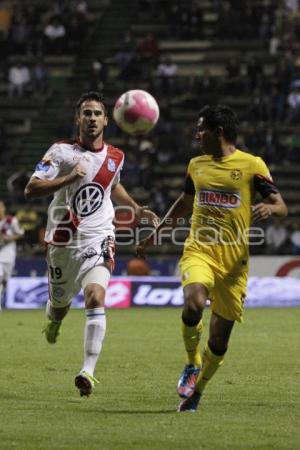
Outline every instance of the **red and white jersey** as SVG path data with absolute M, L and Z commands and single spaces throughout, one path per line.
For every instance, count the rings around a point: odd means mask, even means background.
M 23 236 L 24 230 L 21 228 L 17 218 L 9 215 L 0 220 L 0 263 L 9 263 L 14 264 L 16 257 L 16 241 L 6 241 L 2 238 L 8 237 Z
M 37 166 L 32 176 L 45 180 L 51 180 L 69 174 L 79 162 L 87 174 L 73 183 L 58 190 L 55 194 L 48 211 L 48 219 L 45 238 L 46 242 L 71 248 L 90 246 L 109 235 L 114 236 L 113 220 L 114 216 L 114 208 L 110 197 L 112 186 L 118 183 L 120 179 L 120 171 L 123 165 L 124 155 L 122 151 L 110 145 L 105 143 L 101 149 L 95 152 L 85 149 L 78 140 L 68 140 L 58 142 L 51 146 Z

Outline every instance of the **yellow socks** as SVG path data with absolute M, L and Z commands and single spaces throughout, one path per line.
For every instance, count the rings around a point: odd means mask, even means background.
M 182 334 L 187 355 L 187 364 L 192 365 L 196 367 L 201 367 L 200 344 L 200 338 L 202 333 L 203 327 L 202 319 L 198 324 L 194 326 L 188 326 L 182 323 Z
M 197 380 L 195 390 L 201 394 L 205 388 L 207 383 L 213 376 L 217 370 L 223 363 L 225 354 L 220 356 L 212 353 L 207 343 L 203 355 L 203 362 L 201 371 Z

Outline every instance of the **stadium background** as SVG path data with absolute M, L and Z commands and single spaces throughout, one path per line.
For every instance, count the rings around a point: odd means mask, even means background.
M 264 224 L 267 239 L 263 246 L 251 246 L 252 258 L 250 300 L 253 306 L 299 306 L 300 208 L 299 204 L 300 140 L 299 128 L 300 98 L 300 11 L 297 0 L 62 0 L 0 1 L 0 197 L 5 201 L 9 213 L 16 214 L 26 231 L 25 239 L 18 242 L 18 257 L 12 284 L 9 288 L 11 307 L 39 307 L 46 301 L 47 293 L 43 238 L 48 200 L 24 201 L 23 189 L 36 164 L 49 146 L 57 139 L 74 136 L 74 103 L 82 92 L 91 89 L 103 90 L 111 110 L 116 98 L 127 89 L 147 89 L 158 101 L 161 113 L 159 122 L 152 134 L 139 138 L 127 136 L 110 121 L 105 138 L 126 151 L 126 161 L 121 182 L 141 204 L 148 204 L 161 216 L 181 191 L 188 159 L 197 154 L 197 146 L 193 138 L 198 111 L 203 104 L 220 102 L 230 105 L 239 114 L 241 129 L 237 144 L 243 149 L 262 156 L 270 167 L 273 177 L 289 207 L 289 216 L 274 227 L 271 222 Z M 176 275 L 176 265 L 182 248 L 168 242 L 151 250 L 147 266 L 142 267 L 133 260 L 133 245 L 127 246 L 121 230 L 117 230 L 119 241 L 115 274 L 123 278 L 114 280 L 109 297 L 124 309 L 109 309 L 109 330 L 97 372 L 101 382 L 87 403 L 76 396 L 72 382 L 81 357 L 83 314 L 74 308 L 65 321 L 61 340 L 54 349 L 41 338 L 43 311 L 4 311 L 0 316 L 1 325 L 0 448 L 24 450 L 89 449 L 119 450 L 234 449 L 238 450 L 299 449 L 299 308 L 248 309 L 244 325 L 235 328 L 230 350 L 221 373 L 207 390 L 201 410 L 193 416 L 176 416 L 177 399 L 175 389 L 184 354 L 179 329 L 180 310 L 173 308 L 141 308 L 141 306 L 179 306 L 182 302 L 178 280 L 158 278 Z M 151 274 L 153 279 L 127 278 L 127 274 Z M 127 309 L 132 291 L 139 307 Z M 15 87 L 15 75 L 24 82 Z M 206 314 L 204 343 L 208 330 Z M 81 298 L 77 298 L 73 306 L 80 306 Z M 57 30 L 59 38 L 50 40 Z
M 117 97 L 126 90 L 137 88 L 148 90 L 158 101 L 161 113 L 159 123 L 150 135 L 139 137 L 129 136 L 120 131 L 111 118 L 105 138 L 126 151 L 126 160 L 121 181 L 140 204 L 147 204 L 161 217 L 182 190 L 187 163 L 198 151 L 194 136 L 198 110 L 205 104 L 218 102 L 227 104 L 234 108 L 240 119 L 239 147 L 264 158 L 289 208 L 289 218 L 264 223 L 265 235 L 264 245 L 251 245 L 252 255 L 268 255 L 267 259 L 253 259 L 251 275 L 297 275 L 297 256 L 300 252 L 299 207 L 300 140 L 298 126 L 300 114 L 300 80 L 298 55 L 300 34 L 300 13 L 296 1 L 206 1 L 132 0 L 128 3 L 121 0 L 56 1 L 49 7 L 45 1 L 0 2 L 1 56 L 0 71 L 1 119 L 0 123 L 1 155 L 0 197 L 6 202 L 9 212 L 15 214 L 26 231 L 25 239 L 18 243 L 18 254 L 15 276 L 46 276 L 43 239 L 48 199 L 25 201 L 23 195 L 24 186 L 38 161 L 49 146 L 56 140 L 75 136 L 74 105 L 81 92 L 88 90 L 103 90 L 111 112 Z M 122 225 L 126 219 L 126 211 L 118 210 L 117 235 L 118 243 L 115 275 L 177 275 L 177 260 L 183 246 L 172 244 L 167 238 L 160 246 L 151 248 L 148 266 L 132 260 L 135 245 L 128 245 Z M 183 242 L 187 233 L 186 224 L 176 234 L 176 239 Z M 269 255 L 291 255 L 282 260 Z M 17 86 L 17 77 L 23 81 Z

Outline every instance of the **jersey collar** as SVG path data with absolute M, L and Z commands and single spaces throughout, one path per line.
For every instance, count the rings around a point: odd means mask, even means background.
M 98 153 L 102 151 L 104 149 L 105 143 L 103 140 L 102 145 L 102 146 L 98 148 L 94 149 L 90 148 L 90 147 L 85 145 L 81 142 L 79 136 L 77 139 L 76 137 L 76 142 L 79 146 L 85 150 L 89 151 L 93 153 Z

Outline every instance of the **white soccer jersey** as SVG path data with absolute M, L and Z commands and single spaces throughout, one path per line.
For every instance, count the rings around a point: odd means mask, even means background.
M 36 168 L 32 176 L 45 180 L 51 180 L 69 174 L 79 162 L 87 174 L 73 183 L 58 190 L 55 194 L 48 211 L 48 219 L 45 238 L 45 242 L 72 248 L 91 246 L 108 235 L 114 236 L 114 227 L 112 222 L 114 217 L 114 209 L 110 198 L 112 186 L 119 182 L 121 169 L 123 165 L 124 155 L 122 151 L 105 143 L 100 151 L 95 152 L 85 149 L 78 140 L 68 140 L 58 142 L 52 145 Z
M 18 221 L 16 217 L 11 216 L 7 216 L 0 220 L 0 263 L 7 263 L 14 264 L 16 257 L 16 241 L 10 241 L 8 242 L 2 239 L 2 237 L 9 236 L 7 237 L 14 236 L 23 236 L 24 230 L 20 226 Z

